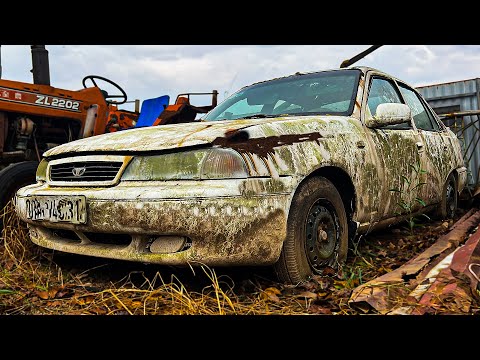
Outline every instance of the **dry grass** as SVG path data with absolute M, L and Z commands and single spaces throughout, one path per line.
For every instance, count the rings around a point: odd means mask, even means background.
M 63 254 L 39 247 L 30 241 L 26 225 L 18 219 L 13 209 L 13 204 L 8 204 L 1 215 L 5 224 L 0 241 L 0 315 L 33 315 L 37 314 L 64 315 L 286 315 L 323 314 L 354 315 L 372 311 L 349 306 L 349 299 L 353 290 L 359 285 L 392 270 L 422 251 L 435 241 L 435 223 L 420 230 L 416 236 L 403 234 L 399 232 L 368 238 L 350 250 L 349 259 L 341 275 L 334 277 L 316 277 L 311 281 L 298 287 L 285 286 L 250 272 L 239 277 L 219 273 L 205 265 L 197 264 L 182 271 L 154 267 L 155 272 L 150 271 L 142 264 L 131 263 L 127 266 L 117 262 L 113 271 L 110 263 L 95 265 L 85 257 Z M 479 305 L 474 303 L 471 311 L 479 312 Z M 400 297 L 399 301 L 411 300 Z
M 2 214 L 5 226 L 2 233 L 0 268 L 0 314 L 100 314 L 104 315 L 121 314 L 139 315 L 158 314 L 187 315 L 197 314 L 216 315 L 251 314 L 307 314 L 308 302 L 286 299 L 280 300 L 281 291 L 274 287 L 263 289 L 259 286 L 247 295 L 237 295 L 234 290 L 235 284 L 232 279 L 226 276 L 218 276 L 214 270 L 204 265 L 199 264 L 191 269 L 193 277 L 207 277 L 209 284 L 198 291 L 191 291 L 176 275 L 171 275 L 169 279 L 164 279 L 159 271 L 149 276 L 142 272 L 131 272 L 119 281 L 103 283 L 89 276 L 90 268 L 78 273 L 64 269 L 54 261 L 54 252 L 38 247 L 29 240 L 26 225 L 18 219 L 10 203 Z M 142 281 L 130 279 L 133 274 Z

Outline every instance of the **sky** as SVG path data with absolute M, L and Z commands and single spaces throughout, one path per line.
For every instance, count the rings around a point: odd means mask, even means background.
M 188 92 L 209 92 L 215 89 L 219 92 L 219 102 L 245 85 L 298 72 L 318 71 L 338 68 L 343 60 L 353 57 L 372 45 L 46 45 L 49 55 L 51 85 L 61 89 L 78 90 L 83 89 L 82 80 L 86 75 L 96 75 L 108 78 L 121 86 L 127 94 L 130 101 L 169 95 L 172 103 L 178 94 Z M 354 64 L 372 67 L 390 74 L 414 86 L 428 85 L 480 77 L 480 45 L 384 45 Z M 33 83 L 33 78 L 30 71 L 32 67 L 30 45 L 1 45 L 2 79 Z M 193 101 L 195 105 L 207 105 L 211 99 L 203 97 Z M 124 104 L 121 108 L 133 111 L 133 104 Z M 111 88 L 105 85 L 107 91 L 111 93 Z

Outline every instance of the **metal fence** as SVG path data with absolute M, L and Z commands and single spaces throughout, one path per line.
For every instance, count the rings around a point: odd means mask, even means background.
M 416 88 L 420 92 L 446 125 L 450 127 L 460 140 L 462 145 L 464 157 L 468 171 L 467 187 L 471 190 L 479 186 L 480 174 L 480 84 L 480 78 L 460 81 L 419 87 Z
M 471 190 L 479 186 L 480 173 L 479 158 L 479 149 L 478 145 L 480 141 L 480 111 L 470 111 L 466 112 L 458 112 L 449 114 L 441 115 L 440 116 L 445 125 L 450 127 L 460 140 L 462 145 L 464 158 L 468 169 L 468 186 Z

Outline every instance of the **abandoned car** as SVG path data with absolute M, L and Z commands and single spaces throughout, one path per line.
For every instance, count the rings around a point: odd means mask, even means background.
M 455 216 L 458 197 L 465 185 L 467 174 L 459 141 L 452 131 L 444 125 L 417 91 L 403 81 L 372 68 L 352 67 L 318 72 L 301 73 L 256 83 L 242 88 L 195 122 L 134 129 L 78 140 L 45 151 L 36 175 L 37 183 L 20 188 L 15 199 L 16 212 L 28 224 L 31 240 L 40 246 L 65 252 L 91 256 L 177 266 L 204 264 L 208 266 L 272 265 L 281 282 L 297 284 L 315 275 L 331 274 L 345 263 L 349 242 L 359 235 L 401 221 L 416 213 L 434 213 L 444 218 Z

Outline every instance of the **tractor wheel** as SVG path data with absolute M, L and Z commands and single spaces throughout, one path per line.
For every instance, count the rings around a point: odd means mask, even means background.
M 35 179 L 38 162 L 34 161 L 27 161 L 16 163 L 9 165 L 0 171 L 0 231 L 3 231 L 3 215 L 5 212 L 5 207 L 14 197 L 17 190 L 24 186 L 35 183 Z

